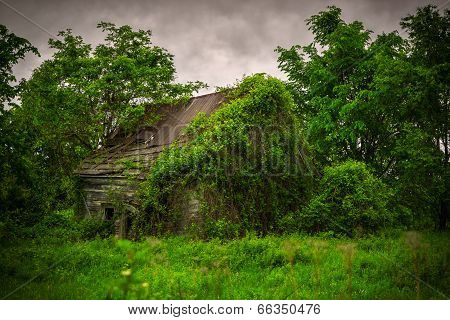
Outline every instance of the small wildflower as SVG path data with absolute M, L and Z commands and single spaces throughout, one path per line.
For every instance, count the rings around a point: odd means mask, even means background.
M 131 274 L 131 269 L 126 269 L 128 270 L 124 270 L 120 273 L 124 276 L 130 276 Z

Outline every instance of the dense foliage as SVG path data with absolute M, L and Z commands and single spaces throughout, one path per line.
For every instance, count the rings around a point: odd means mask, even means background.
M 17 105 L 15 99 L 23 87 L 24 83 L 23 79 L 18 82 L 13 72 L 13 66 L 16 64 L 28 54 L 39 54 L 36 48 L 32 46 L 30 42 L 8 31 L 5 26 L 0 25 L 0 228 L 6 220 L 19 220 L 25 216 L 19 216 L 18 212 L 26 210 L 28 215 L 33 215 L 29 212 L 39 207 L 42 202 L 37 195 L 33 193 L 33 188 L 37 183 L 37 177 L 33 175 L 33 169 L 37 166 L 33 163 L 29 162 L 27 157 L 30 153 L 27 147 L 26 141 L 28 140 L 26 132 L 22 132 L 16 128 L 10 109 Z M 12 213 L 6 216 L 6 212 Z
M 0 104 L 10 103 L 17 95 L 21 88 L 21 83 L 14 85 L 17 80 L 13 72 L 13 66 L 19 62 L 20 60 L 25 58 L 26 54 L 31 53 L 39 55 L 37 49 L 31 45 L 29 41 L 23 38 L 17 36 L 9 31 L 4 25 L 0 25 Z
M 193 223 L 202 237 L 233 237 L 250 230 L 256 230 L 264 234 L 270 231 L 281 231 L 278 223 L 287 211 L 299 209 L 306 199 L 311 176 L 305 145 L 297 119 L 293 113 L 293 101 L 282 83 L 274 78 L 259 74 L 246 78 L 228 93 L 229 101 L 209 117 L 200 114 L 186 130 L 187 143 L 172 146 L 160 156 L 151 170 L 148 180 L 144 186 L 143 196 L 146 215 L 140 217 L 140 230 L 145 230 L 147 224 L 154 231 L 158 226 L 167 227 L 172 231 L 182 218 L 178 213 L 176 203 L 185 203 L 192 197 L 196 197 L 200 202 L 200 216 Z
M 349 159 L 364 162 L 380 178 L 394 189 L 397 209 L 414 216 L 414 225 L 438 225 L 445 229 L 449 199 L 449 96 L 449 11 L 445 10 L 442 16 L 434 6 L 427 6 L 402 20 L 401 26 L 409 33 L 410 39 L 404 39 L 396 32 L 379 35 L 372 41 L 369 33 L 359 21 L 348 23 L 342 20 L 340 8 L 330 7 L 307 20 L 307 24 L 314 35 L 314 42 L 305 46 L 296 45 L 289 49 L 278 48 L 280 69 L 288 75 L 288 86 L 296 101 L 297 113 L 302 119 L 307 132 L 306 137 L 314 152 L 315 161 L 323 168 Z
M 150 31 L 139 30 L 135 31 L 129 26 L 116 27 L 114 24 L 102 22 L 97 26 L 106 34 L 104 43 L 100 44 L 93 49 L 78 36 L 67 30 L 59 33 L 60 39 L 49 39 L 50 47 L 55 50 L 54 56 L 35 70 L 22 95 L 22 117 L 28 116 L 35 126 L 41 130 L 40 135 L 47 138 L 46 144 L 66 143 L 71 145 L 75 152 L 80 148 L 94 149 L 105 144 L 112 133 L 119 129 L 133 131 L 151 106 L 157 106 L 167 103 L 173 103 L 182 98 L 189 98 L 193 91 L 202 87 L 202 83 L 175 84 L 175 69 L 172 55 L 164 49 L 152 44 Z
M 325 168 L 317 194 L 310 201 L 309 205 L 299 215 L 297 220 L 302 229 L 312 232 L 329 231 L 350 236 L 359 235 L 390 227 L 394 219 L 394 212 L 388 210 L 388 203 L 392 196 L 388 187 L 377 178 L 370 173 L 364 163 L 352 161 L 348 161 L 341 164 Z

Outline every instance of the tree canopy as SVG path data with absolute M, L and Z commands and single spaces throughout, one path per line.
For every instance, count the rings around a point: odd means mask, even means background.
M 313 147 L 317 161 L 325 166 L 350 159 L 364 162 L 380 177 L 393 186 L 397 193 L 399 207 L 410 211 L 416 217 L 422 214 L 432 215 L 434 221 L 442 209 L 441 224 L 445 224 L 444 217 L 448 200 L 448 152 L 449 80 L 448 75 L 449 11 L 445 10 L 443 15 L 433 6 L 425 7 L 403 19 L 401 24 L 410 37 L 404 40 L 397 32 L 379 34 L 373 41 L 370 32 L 358 21 L 347 23 L 341 17 L 341 9 L 332 6 L 307 20 L 307 24 L 314 35 L 314 42 L 304 46 L 297 45 L 287 49 L 278 47 L 280 69 L 287 74 L 289 87 L 296 100 L 298 113 L 307 128 L 307 138 Z
M 0 211 L 14 211 L 20 208 L 28 208 L 32 210 L 37 199 L 31 190 L 35 180 L 31 169 L 34 165 L 26 160 L 26 155 L 29 154 L 25 141 L 27 140 L 25 133 L 17 130 L 13 122 L 11 108 L 16 105 L 15 101 L 23 86 L 24 80 L 18 82 L 13 72 L 13 67 L 28 54 L 39 54 L 37 50 L 29 41 L 10 32 L 4 25 L 0 25 L 0 134 Z
M 5 25 L 0 25 L 0 102 L 3 108 L 6 103 L 10 103 L 12 99 L 16 97 L 21 87 L 20 85 L 13 85 L 17 80 L 13 73 L 12 67 L 20 61 L 18 60 L 24 59 L 27 53 L 39 54 L 36 48 L 27 40 L 17 36 L 13 33 L 9 32 Z
M 56 135 L 58 142 L 71 144 L 75 148 L 92 150 L 106 143 L 107 138 L 119 128 L 126 131 L 134 130 L 149 108 L 191 97 L 192 92 L 205 86 L 199 82 L 180 84 L 175 82 L 175 69 L 172 55 L 166 50 L 151 43 L 151 31 L 139 30 L 135 31 L 129 26 L 118 27 L 111 23 L 101 22 L 97 26 L 105 35 L 105 41 L 94 48 L 79 36 L 74 35 L 70 29 L 59 33 L 60 39 L 49 39 L 49 46 L 55 50 L 54 56 L 34 71 L 33 75 L 26 85 L 22 98 L 22 110 L 41 131 L 42 135 L 51 139 Z

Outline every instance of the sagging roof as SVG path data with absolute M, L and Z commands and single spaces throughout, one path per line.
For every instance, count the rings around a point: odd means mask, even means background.
M 168 106 L 163 106 L 158 110 L 161 114 L 161 120 L 151 127 L 143 127 L 136 130 L 136 133 L 130 135 L 123 139 L 115 145 L 106 148 L 102 148 L 96 151 L 82 162 L 77 172 L 81 177 L 110 176 L 121 177 L 127 174 L 139 174 L 151 165 L 161 151 L 175 141 L 180 135 L 182 131 L 194 118 L 198 113 L 202 112 L 208 115 L 215 111 L 225 100 L 224 94 L 219 93 L 208 94 L 191 98 L 186 105 Z

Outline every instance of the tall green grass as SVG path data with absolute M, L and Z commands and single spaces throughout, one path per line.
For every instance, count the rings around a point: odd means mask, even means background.
M 152 238 L 139 242 L 110 239 L 77 242 L 63 241 L 50 236 L 2 246 L 1 251 L 0 276 L 0 297 L 11 299 L 246 299 L 444 299 L 450 295 L 450 275 L 448 264 L 450 253 L 449 243 L 450 233 L 401 233 L 358 240 L 344 239 L 329 239 L 305 236 L 270 236 L 259 238 L 250 236 L 242 239 L 225 242 L 217 240 L 206 242 L 192 240 L 182 237 Z

